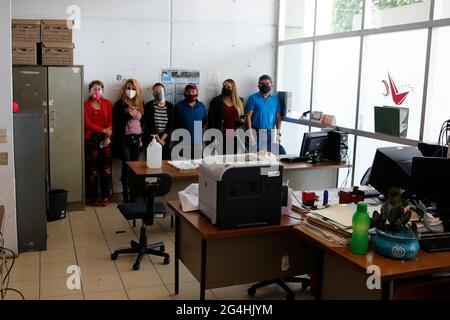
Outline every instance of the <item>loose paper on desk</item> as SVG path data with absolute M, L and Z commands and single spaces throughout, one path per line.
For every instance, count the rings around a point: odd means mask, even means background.
M 174 167 L 180 170 L 194 170 L 198 168 L 201 162 L 201 160 L 178 160 L 176 161 L 169 161 L 168 163 Z
M 326 220 L 331 220 L 329 221 L 334 223 L 343 227 L 343 229 L 352 229 L 352 222 L 353 216 L 356 210 L 356 204 L 344 205 L 339 204 L 325 209 L 314 211 L 313 214 Z M 374 207 L 370 207 L 368 212 L 370 217 L 372 217 L 373 212 L 376 208 Z
M 185 189 L 183 190 L 178 192 L 179 198 L 183 212 L 186 212 L 195 211 L 199 209 L 199 183 L 195 183 L 190 185 Z

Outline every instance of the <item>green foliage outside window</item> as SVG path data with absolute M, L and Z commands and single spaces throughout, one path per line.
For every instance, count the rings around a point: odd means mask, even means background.
M 362 14 L 363 0 L 335 0 L 333 8 L 333 15 L 332 32 L 334 33 L 351 31 L 353 24 L 353 17 L 358 14 Z M 404 5 L 408 5 L 412 4 L 425 2 L 427 0 L 366 0 L 368 1 L 372 1 L 373 6 L 378 10 L 390 8 L 399 7 Z

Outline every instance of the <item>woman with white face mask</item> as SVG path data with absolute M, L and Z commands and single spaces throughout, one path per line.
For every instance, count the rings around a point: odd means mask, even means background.
M 121 176 L 124 202 L 135 202 L 135 197 L 132 191 L 129 187 L 129 179 L 130 173 L 126 161 L 139 161 L 139 156 L 142 149 L 142 124 L 144 112 L 144 102 L 141 88 L 137 80 L 133 79 L 128 79 L 125 83 L 121 90 L 121 97 L 115 104 L 113 114 L 113 139 L 112 144 L 114 157 L 122 160 L 122 172 Z

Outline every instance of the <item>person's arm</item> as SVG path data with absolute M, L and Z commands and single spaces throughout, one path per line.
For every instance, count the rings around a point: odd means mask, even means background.
M 253 96 L 250 96 L 248 100 L 245 108 L 247 112 L 247 126 L 250 133 L 250 135 L 249 136 L 251 145 L 257 144 L 256 143 L 256 141 L 254 135 L 253 137 L 253 133 L 252 128 L 253 128 L 252 123 L 252 117 L 255 105 L 255 101 Z
M 280 102 L 277 98 L 276 118 L 276 131 L 277 135 L 276 140 L 278 144 L 280 143 L 281 139 L 281 127 L 282 123 L 281 110 Z
M 99 133 L 103 133 L 105 128 L 102 127 L 92 122 L 89 116 L 89 107 L 90 109 L 89 103 L 90 102 L 86 101 L 84 107 L 84 114 L 85 128 Z
M 112 121 L 113 121 L 112 116 L 112 105 L 111 101 L 107 100 L 106 108 L 108 116 L 107 123 L 109 129 L 110 127 L 111 131 L 113 126 Z

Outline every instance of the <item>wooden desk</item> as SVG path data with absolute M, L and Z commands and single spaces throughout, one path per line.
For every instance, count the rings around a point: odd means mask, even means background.
M 202 215 L 198 211 L 189 213 L 182 212 L 179 201 L 169 201 L 169 205 L 174 211 L 176 215 L 175 232 L 175 293 L 179 294 L 179 261 L 181 260 L 189 270 L 200 283 L 200 299 L 205 300 L 205 290 L 209 289 L 261 281 L 310 273 L 317 268 L 317 263 L 320 251 L 295 234 L 294 226 L 300 221 L 282 215 L 281 225 L 256 227 L 231 230 L 220 230 L 213 226 L 207 218 Z M 282 265 L 283 257 L 287 257 L 289 262 L 289 269 L 282 271 Z
M 415 259 L 406 261 L 396 260 L 384 257 L 376 253 L 372 246 L 367 255 L 357 255 L 352 253 L 350 247 L 334 245 L 301 226 L 295 226 L 297 234 L 307 240 L 313 245 L 323 250 L 323 261 L 321 283 L 321 299 L 394 299 L 396 295 L 397 284 L 400 280 L 446 272 L 450 272 L 450 252 L 432 253 L 427 253 L 421 250 Z M 369 290 L 367 287 L 367 280 L 371 274 L 367 274 L 367 268 L 371 266 L 378 266 L 380 269 L 380 277 L 382 285 L 381 290 Z

